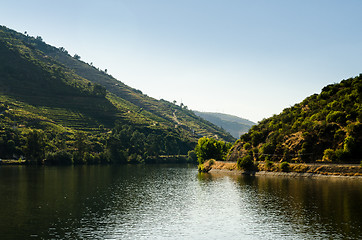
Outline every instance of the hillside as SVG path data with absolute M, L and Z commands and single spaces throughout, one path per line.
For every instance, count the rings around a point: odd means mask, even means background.
M 166 101 L 151 98 L 117 80 L 111 76 L 86 63 L 82 62 L 78 56 L 71 57 L 64 48 L 56 48 L 44 43 L 40 37 L 31 37 L 0 26 L 0 122 L 1 126 L 0 135 L 0 158 L 15 158 L 27 155 L 29 138 L 33 133 L 45 141 L 44 145 L 46 152 L 55 153 L 64 149 L 70 152 L 81 151 L 76 140 L 87 142 L 86 150 L 82 154 L 90 153 L 94 155 L 107 154 L 126 161 L 133 157 L 139 160 L 146 152 L 148 156 L 156 156 L 162 154 L 185 154 L 194 147 L 197 140 L 200 136 L 216 137 L 228 141 L 233 141 L 232 136 L 216 126 L 200 118 L 185 107 L 181 107 Z M 82 155 L 81 161 L 85 160 Z
M 247 134 L 242 135 L 230 152 L 228 159 L 235 161 L 242 157 L 250 156 L 257 160 L 287 161 L 298 162 L 313 162 L 319 160 L 334 162 L 361 162 L 362 156 L 362 74 L 357 77 L 344 80 L 337 84 L 332 84 L 323 88 L 320 94 L 315 94 L 307 98 L 303 101 L 289 108 L 284 109 L 281 113 L 270 118 L 262 120 L 258 125 L 253 126 Z
M 201 112 L 193 110 L 193 111 L 196 115 L 201 117 L 206 120 L 224 129 L 232 135 L 233 137 L 238 138 L 243 134 L 247 132 L 255 123 L 246 119 L 245 119 L 235 116 L 227 114 L 220 113 L 206 112 Z

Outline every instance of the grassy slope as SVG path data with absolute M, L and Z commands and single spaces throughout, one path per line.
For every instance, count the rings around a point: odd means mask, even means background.
M 194 111 L 195 114 L 216 125 L 223 128 L 236 138 L 238 138 L 243 134 L 247 132 L 255 123 L 252 122 L 248 120 L 234 116 L 226 114 L 219 113 L 205 112 Z
M 55 59 L 75 71 L 79 75 L 95 83 L 100 84 L 106 88 L 110 92 L 114 94 L 119 100 L 130 103 L 133 107 L 131 110 L 136 112 L 152 120 L 156 124 L 164 124 L 169 127 L 173 127 L 180 124 L 182 128 L 188 132 L 196 132 L 197 136 L 201 135 L 210 137 L 216 135 L 221 138 L 228 141 L 233 141 L 233 138 L 223 130 L 208 122 L 203 121 L 195 115 L 194 116 L 193 112 L 175 105 L 163 100 L 157 100 L 146 95 L 145 95 L 139 90 L 134 89 L 117 80 L 104 72 L 97 69 L 95 67 L 81 61 L 76 60 L 64 52 L 54 49 L 48 48 L 47 53 Z M 176 114 L 177 120 L 175 122 L 174 113 Z
M 1 91 L 5 102 L 10 105 L 13 100 L 24 103 L 19 105 L 20 108 L 31 105 L 37 107 L 27 108 L 26 110 L 35 114 L 43 116 L 61 124 L 79 129 L 82 128 L 92 128 L 97 127 L 101 124 L 112 127 L 118 109 L 104 96 L 99 96 L 94 93 L 90 82 L 80 77 L 48 58 L 40 52 L 28 45 L 6 33 L 1 32 L 0 55 L 0 81 Z
M 309 162 L 319 160 L 331 161 L 360 162 L 362 157 L 362 75 L 357 77 L 344 80 L 338 84 L 334 84 L 324 87 L 321 93 L 312 95 L 300 103 L 285 109 L 280 114 L 264 120 L 257 125 L 253 126 L 249 132 L 243 136 L 233 148 L 229 156 L 229 160 L 235 160 L 248 154 L 259 160 L 267 159 L 277 161 L 286 161 Z
M 192 112 L 174 105 L 166 101 L 159 101 L 142 94 L 140 91 L 133 89 L 91 66 L 68 55 L 66 51 L 55 48 L 46 44 L 39 39 L 32 38 L 0 26 L 0 84 L 1 102 L 18 113 L 14 117 L 11 111 L 6 111 L 8 121 L 2 121 L 2 123 L 13 124 L 15 117 L 19 125 L 21 121 L 31 115 L 35 119 L 26 122 L 27 127 L 37 127 L 33 123 L 43 121 L 54 124 L 61 128 L 71 128 L 77 130 L 93 131 L 101 125 L 107 128 L 113 127 L 115 120 L 119 120 L 125 124 L 129 124 L 143 128 L 149 128 L 158 131 L 172 132 L 186 141 L 195 142 L 199 135 L 213 136 L 217 135 L 223 139 L 233 141 L 232 137 L 217 127 L 195 116 Z M 99 94 L 94 91 L 95 84 L 99 84 L 107 88 L 107 93 Z

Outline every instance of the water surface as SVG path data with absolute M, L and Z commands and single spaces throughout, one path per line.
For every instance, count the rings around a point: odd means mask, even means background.
M 177 165 L 133 165 L 129 166 L 92 166 L 46 167 L 0 166 L 0 239 L 362 239 L 362 180 L 329 178 L 317 179 L 257 176 L 259 177 L 238 176 L 223 174 L 198 174 L 195 166 Z

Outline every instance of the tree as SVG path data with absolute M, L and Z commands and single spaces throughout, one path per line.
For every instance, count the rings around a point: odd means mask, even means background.
M 26 139 L 26 143 L 24 151 L 28 163 L 41 163 L 45 156 L 45 136 L 43 132 L 39 130 L 32 130 L 28 135 Z
M 74 155 L 74 163 L 84 163 L 85 161 L 85 157 L 84 159 L 85 154 L 88 149 L 88 147 L 86 141 L 86 135 L 82 132 L 76 132 L 75 137 L 75 141 L 74 146 L 75 144 L 76 151 Z
M 198 143 L 195 148 L 195 152 L 197 156 L 199 164 L 200 163 L 201 164 L 207 160 L 211 159 L 220 160 L 224 160 L 229 149 L 230 149 L 231 145 L 231 144 L 216 140 L 212 138 L 203 137 L 198 140 Z
M 246 171 L 250 171 L 254 169 L 255 167 L 252 156 L 248 154 L 249 155 L 247 155 L 243 157 L 238 159 L 237 161 L 237 165 L 239 169 L 242 169 Z
M 92 91 L 94 95 L 102 97 L 106 96 L 106 88 L 99 84 L 94 84 L 93 87 Z
M 75 54 L 74 57 L 74 59 L 79 60 L 82 58 L 77 54 Z

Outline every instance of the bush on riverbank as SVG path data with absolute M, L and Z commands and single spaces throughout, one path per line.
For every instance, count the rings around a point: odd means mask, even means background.
M 258 171 L 258 168 L 256 164 L 254 164 L 253 158 L 249 155 L 247 155 L 243 157 L 238 159 L 237 164 L 238 169 L 241 169 L 247 171 Z
M 205 162 L 198 165 L 198 171 L 201 172 L 205 173 L 209 172 L 212 168 L 212 164 L 213 165 L 215 164 L 215 160 L 213 159 L 209 159 L 211 160 L 205 161 Z
M 73 164 L 73 155 L 70 153 L 64 150 L 59 151 L 54 153 L 49 153 L 46 155 L 45 164 L 60 165 L 68 165 Z
M 275 167 L 275 166 L 274 162 L 267 160 L 266 160 L 264 165 L 267 171 L 273 171 Z
M 288 162 L 283 162 L 280 164 L 280 168 L 282 172 L 289 172 L 290 170 L 290 166 Z

